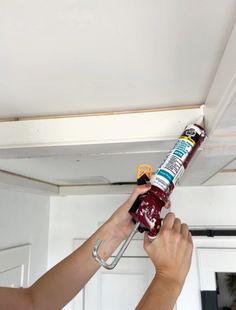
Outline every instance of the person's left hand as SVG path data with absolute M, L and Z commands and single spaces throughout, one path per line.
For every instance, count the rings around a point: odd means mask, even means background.
M 127 238 L 133 228 L 134 224 L 132 220 L 132 218 L 129 212 L 128 212 L 139 195 L 141 195 L 147 192 L 151 188 L 151 184 L 148 184 L 150 183 L 142 185 L 136 186 L 133 190 L 132 194 L 130 196 L 124 204 L 123 204 L 116 210 L 108 221 L 112 223 L 113 231 L 113 232 L 116 236 L 122 240 L 128 239 Z M 171 205 L 169 200 L 165 205 L 164 207 L 169 208 L 170 208 Z

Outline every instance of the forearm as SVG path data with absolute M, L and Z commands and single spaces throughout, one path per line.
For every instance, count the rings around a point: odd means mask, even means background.
M 52 310 L 61 309 L 66 304 L 80 291 L 99 268 L 99 265 L 92 256 L 92 249 L 97 239 L 104 240 L 101 246 L 101 250 L 99 254 L 103 259 L 107 259 L 122 241 L 114 232 L 112 223 L 108 221 L 78 249 L 54 267 L 38 280 L 29 290 L 33 300 L 35 309 L 48 309 Z
M 96 262 L 92 256 L 92 250 L 95 244 L 98 239 L 103 241 L 99 249 L 99 256 L 104 260 L 108 259 L 122 241 L 126 239 L 133 227 L 132 219 L 128 211 L 138 196 L 145 193 L 150 189 L 150 185 L 142 185 L 135 188 L 128 200 L 119 208 L 115 212 L 107 222 L 99 229 L 78 249 L 50 270 L 29 288 L 25 289 L 20 289 L 0 288 L 0 308 L 4 310 L 17 310 L 21 309 L 28 310 L 59 310 L 73 298 L 85 285 L 88 281 L 95 273 L 99 269 L 100 265 Z
M 156 276 L 155 276 L 143 297 L 136 308 L 136 310 L 172 310 L 180 293 L 181 289 L 180 285 L 178 283 Z
M 0 287 L 0 309 L 3 310 L 16 310 L 20 309 L 29 310 L 34 310 L 33 308 L 33 304 L 28 289 L 18 288 L 17 288 Z

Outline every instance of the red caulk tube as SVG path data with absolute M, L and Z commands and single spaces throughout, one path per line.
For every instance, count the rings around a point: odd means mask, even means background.
M 202 127 L 196 124 L 192 124 L 187 126 L 178 140 L 161 165 L 151 179 L 151 189 L 146 193 L 138 197 L 129 211 L 134 221 L 140 223 L 138 229 L 140 232 L 147 231 L 150 239 L 155 238 L 160 228 L 161 222 L 160 213 L 162 208 L 168 200 L 176 184 L 180 179 L 193 156 L 203 141 L 206 136 L 205 131 Z

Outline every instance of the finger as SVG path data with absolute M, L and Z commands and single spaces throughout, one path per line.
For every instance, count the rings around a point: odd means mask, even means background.
M 181 222 L 179 218 L 175 218 L 173 226 L 173 230 L 176 232 L 180 233 L 181 229 Z
M 184 238 L 189 238 L 189 232 L 188 225 L 184 223 L 181 225 L 181 234 L 182 234 Z
M 165 229 L 172 229 L 175 219 L 175 214 L 171 212 L 167 214 L 163 220 L 163 223 L 161 228 L 162 230 Z
M 168 209 L 171 208 L 171 201 L 169 200 L 165 203 L 164 207 Z
M 188 241 L 191 246 L 190 245 L 190 250 L 189 253 L 190 251 L 190 256 L 192 256 L 193 248 L 194 246 L 191 233 L 190 231 L 188 234 Z
M 193 244 L 192 235 L 190 231 L 188 233 L 188 237 L 189 241 Z
M 148 246 L 150 243 L 150 241 L 148 237 L 148 235 L 145 231 L 144 236 L 144 249 L 146 250 Z
M 151 188 L 151 184 L 149 183 L 146 184 L 137 186 L 134 188 L 132 193 L 128 200 L 129 203 L 132 204 L 134 203 L 138 196 L 143 194 L 147 192 Z

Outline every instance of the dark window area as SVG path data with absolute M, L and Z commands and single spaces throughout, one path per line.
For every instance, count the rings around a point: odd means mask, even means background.
M 218 310 L 236 310 L 236 273 L 216 273 L 217 292 L 217 296 Z
M 202 310 L 217 310 L 217 292 L 215 291 L 201 291 L 201 292 Z

